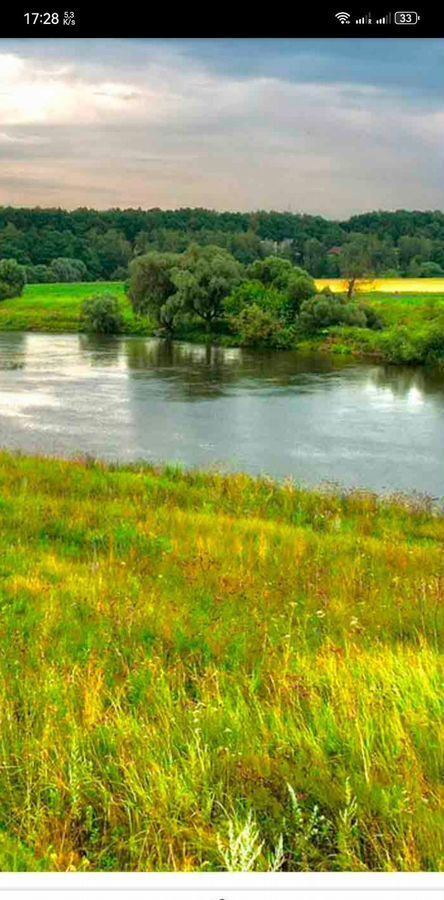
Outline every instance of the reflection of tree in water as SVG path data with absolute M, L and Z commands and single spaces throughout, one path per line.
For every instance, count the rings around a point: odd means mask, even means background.
M 129 339 L 124 341 L 125 355 L 131 377 L 143 379 L 152 378 L 168 381 L 172 399 L 200 400 L 220 397 L 236 387 L 252 389 L 274 388 L 294 390 L 295 384 L 302 392 L 313 380 L 313 376 L 338 372 L 350 365 L 350 361 L 334 360 L 326 355 L 303 355 L 294 351 L 264 351 L 167 341 L 159 339 Z
M 26 365 L 27 349 L 27 334 L 16 333 L 18 334 L 5 334 L 1 335 L 0 346 L 0 370 L 17 370 L 24 369 Z
M 79 346 L 80 352 L 85 361 L 98 367 L 115 367 L 119 364 L 122 354 L 122 340 L 115 337 L 103 335 L 95 335 L 79 334 Z
M 237 349 L 226 349 L 218 346 L 186 343 L 153 338 L 148 340 L 132 339 L 125 341 L 125 349 L 129 368 L 142 370 L 154 367 L 159 368 L 179 367 L 191 365 L 200 365 L 207 371 L 211 369 L 215 370 L 240 358 L 241 351 Z
M 425 397 L 435 394 L 444 396 L 444 372 L 436 368 L 426 367 L 388 366 L 380 364 L 372 367 L 371 371 L 371 382 L 378 389 L 390 390 L 394 397 L 400 398 L 415 394 L 419 397 Z
M 125 341 L 125 353 L 129 372 L 132 378 L 145 380 L 151 377 L 169 382 L 169 386 L 173 399 L 203 399 L 222 395 L 227 387 L 239 379 L 240 350 L 225 350 L 227 349 L 210 345 L 187 344 L 159 339 L 143 340 L 134 339 Z

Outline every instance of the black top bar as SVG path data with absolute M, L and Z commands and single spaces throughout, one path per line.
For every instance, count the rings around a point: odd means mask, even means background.
M 140 4 L 103 5 L 101 9 L 94 9 L 89 5 L 70 6 L 68 2 L 64 7 L 38 4 L 12 8 L 4 5 L 0 15 L 0 38 L 44 37 L 69 38 L 195 38 L 203 37 L 232 38 L 393 38 L 444 37 L 444 8 L 415 6 L 414 0 L 398 0 L 398 5 L 357 7 L 348 5 L 347 0 L 338 0 L 337 6 L 325 8 L 307 0 L 307 8 L 292 5 L 289 10 L 283 5 L 259 6 L 242 12 L 240 7 L 233 9 L 226 5 L 209 4 L 208 9 L 203 11 L 186 3 L 176 10 L 169 4 L 156 9 L 149 3 L 143 9 Z

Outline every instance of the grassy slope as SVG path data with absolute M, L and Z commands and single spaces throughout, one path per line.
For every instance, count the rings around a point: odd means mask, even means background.
M 1 656 L 0 661 L 0 868 L 5 869 L 334 869 L 443 869 L 443 710 L 439 649 L 444 581 L 444 519 L 421 507 L 411 512 L 401 503 L 378 503 L 373 496 L 327 496 L 239 476 L 230 477 L 145 468 L 114 470 L 101 466 L 0 455 Z
M 83 301 L 89 296 L 109 293 L 118 297 L 124 317 L 126 333 L 149 333 L 149 328 L 134 316 L 129 302 L 125 294 L 121 283 L 108 283 L 97 283 L 27 285 L 22 297 L 4 301 L 0 305 L 0 331 L 18 331 L 75 332 L 80 329 L 80 314 Z

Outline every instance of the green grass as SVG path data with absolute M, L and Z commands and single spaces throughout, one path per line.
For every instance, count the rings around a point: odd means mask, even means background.
M 372 305 L 381 316 L 386 327 L 403 326 L 414 329 L 428 323 L 444 314 L 444 293 L 433 294 L 429 293 L 417 293 L 408 295 L 379 292 L 381 293 L 358 294 L 358 300 Z
M 67 332 L 76 332 L 81 330 L 80 315 L 83 301 L 90 296 L 110 293 L 118 298 L 124 320 L 125 334 L 149 334 L 153 332 L 148 323 L 135 316 L 128 299 L 125 294 L 122 283 L 96 282 L 92 283 L 60 284 L 43 284 L 27 285 L 22 297 L 0 302 L 0 331 L 36 331 L 60 333 Z
M 379 293 L 359 294 L 357 299 L 374 307 L 383 322 L 383 329 L 379 331 L 341 326 L 329 329 L 328 333 L 299 342 L 300 348 L 318 349 L 345 355 L 353 355 L 359 357 L 372 357 L 378 360 L 399 363 L 417 363 L 430 362 L 444 364 L 444 294 L 419 293 L 408 295 L 379 292 Z
M 20 870 L 436 870 L 444 868 L 442 633 L 444 577 L 444 518 L 423 502 L 381 501 L 369 494 L 326 495 L 239 475 L 230 477 L 145 467 L 114 469 L 100 464 L 18 457 L 3 452 L 0 456 L 0 770 L 0 868 Z

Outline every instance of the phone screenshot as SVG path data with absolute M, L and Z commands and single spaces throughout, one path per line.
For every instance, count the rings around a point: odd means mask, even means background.
M 437 8 L 353 7 L 257 12 L 248 23 L 232 11 L 148 10 L 133 5 L 100 11 L 77 7 L 15 7 L 0 18 L 0 889 L 5 900 L 42 892 L 74 900 L 141 892 L 155 900 L 241 900 L 295 897 L 299 900 L 442 900 L 444 893 L 444 630 L 444 19 Z

